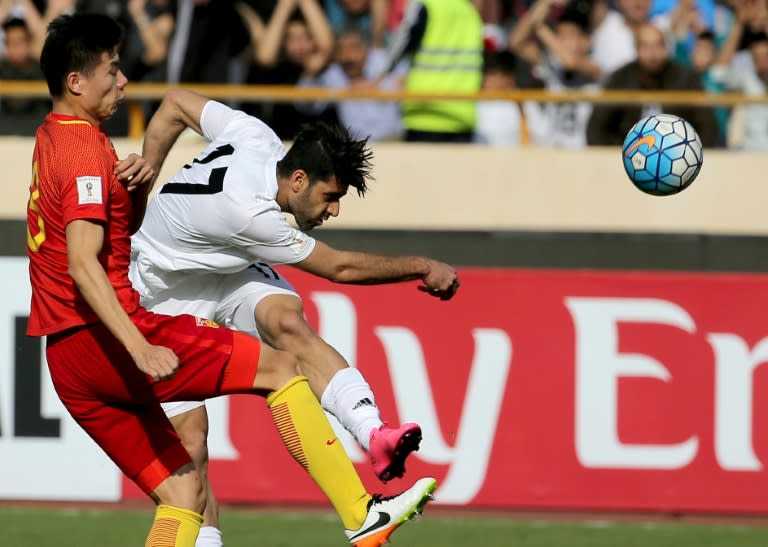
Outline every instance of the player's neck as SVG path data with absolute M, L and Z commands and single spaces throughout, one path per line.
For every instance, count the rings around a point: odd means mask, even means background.
M 95 126 L 100 126 L 100 121 L 90 114 L 84 109 L 77 104 L 71 101 L 69 101 L 63 98 L 53 99 L 52 113 L 60 115 L 71 116 L 85 120 Z

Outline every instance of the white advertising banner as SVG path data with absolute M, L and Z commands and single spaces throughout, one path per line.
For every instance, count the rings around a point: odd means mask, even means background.
M 0 499 L 92 500 L 109 501 L 121 499 L 121 474 L 95 444 L 69 416 L 57 397 L 50 380 L 40 339 L 25 336 L 24 331 L 29 311 L 30 291 L 26 257 L 0 257 Z

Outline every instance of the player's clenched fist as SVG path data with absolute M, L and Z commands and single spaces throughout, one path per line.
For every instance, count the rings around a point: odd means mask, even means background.
M 175 353 L 168 348 L 162 346 L 148 345 L 144 349 L 132 355 L 134 361 L 139 369 L 150 377 L 155 381 L 165 380 L 173 376 L 179 365 L 179 360 Z
M 448 300 L 452 298 L 460 286 L 460 282 L 456 270 L 450 265 L 437 261 L 430 261 L 429 273 L 423 277 L 423 285 L 417 288 L 422 291 L 439 298 L 442 300 Z

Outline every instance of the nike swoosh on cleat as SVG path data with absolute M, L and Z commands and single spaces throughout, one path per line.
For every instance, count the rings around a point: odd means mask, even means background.
M 376 529 L 384 526 L 389 523 L 391 519 L 388 513 L 378 512 L 378 518 L 377 522 L 372 525 L 349 538 L 350 542 L 354 542 L 358 538 Z
M 333 438 L 335 439 L 327 440 L 326 441 L 326 445 L 329 446 L 333 445 L 336 442 L 337 438 Z

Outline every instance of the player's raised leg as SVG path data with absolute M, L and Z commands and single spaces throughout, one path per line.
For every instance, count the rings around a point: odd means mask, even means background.
M 334 442 L 335 435 L 311 390 L 305 377 L 296 375 L 296 358 L 289 353 L 275 350 L 244 334 L 235 332 L 233 342 L 233 350 L 224 374 L 231 379 L 223 385 L 223 389 L 241 390 L 236 382 L 248 382 L 248 376 L 253 369 L 249 362 L 258 354 L 258 368 L 252 378 L 252 388 L 259 393 L 268 394 L 267 403 L 276 426 L 287 449 L 293 457 L 311 476 L 331 502 L 347 528 L 356 527 L 365 519 L 367 502 L 370 498 L 341 444 Z
M 260 393 L 270 392 L 267 403 L 282 439 L 291 455 L 310 475 L 331 502 L 343 522 L 347 536 L 354 546 L 365 547 L 381 545 L 397 528 L 415 515 L 429 500 L 436 484 L 434 479 L 422 479 L 400 495 L 389 498 L 369 495 L 341 444 L 333 441 L 336 437 L 306 378 L 293 375 L 298 363 L 293 355 L 273 349 L 246 334 L 234 332 L 233 350 L 225 372 L 225 389 L 240 391 L 236 383 L 244 381 L 253 370 L 248 361 L 258 352 L 258 368 L 253 381 L 253 389 Z
M 358 370 L 349 366 L 345 359 L 332 347 L 322 339 L 304 318 L 302 303 L 296 295 L 273 294 L 264 298 L 251 308 L 258 332 L 262 339 L 271 346 L 291 352 L 297 358 L 299 370 L 307 377 L 312 388 L 323 408 L 336 417 L 370 455 L 374 471 L 383 482 L 401 476 L 405 473 L 405 461 L 409 454 L 418 449 L 421 438 L 421 428 L 411 422 L 395 428 L 383 424 L 370 386 Z M 250 311 L 246 302 L 235 314 L 236 323 L 246 323 L 249 318 L 244 316 Z

